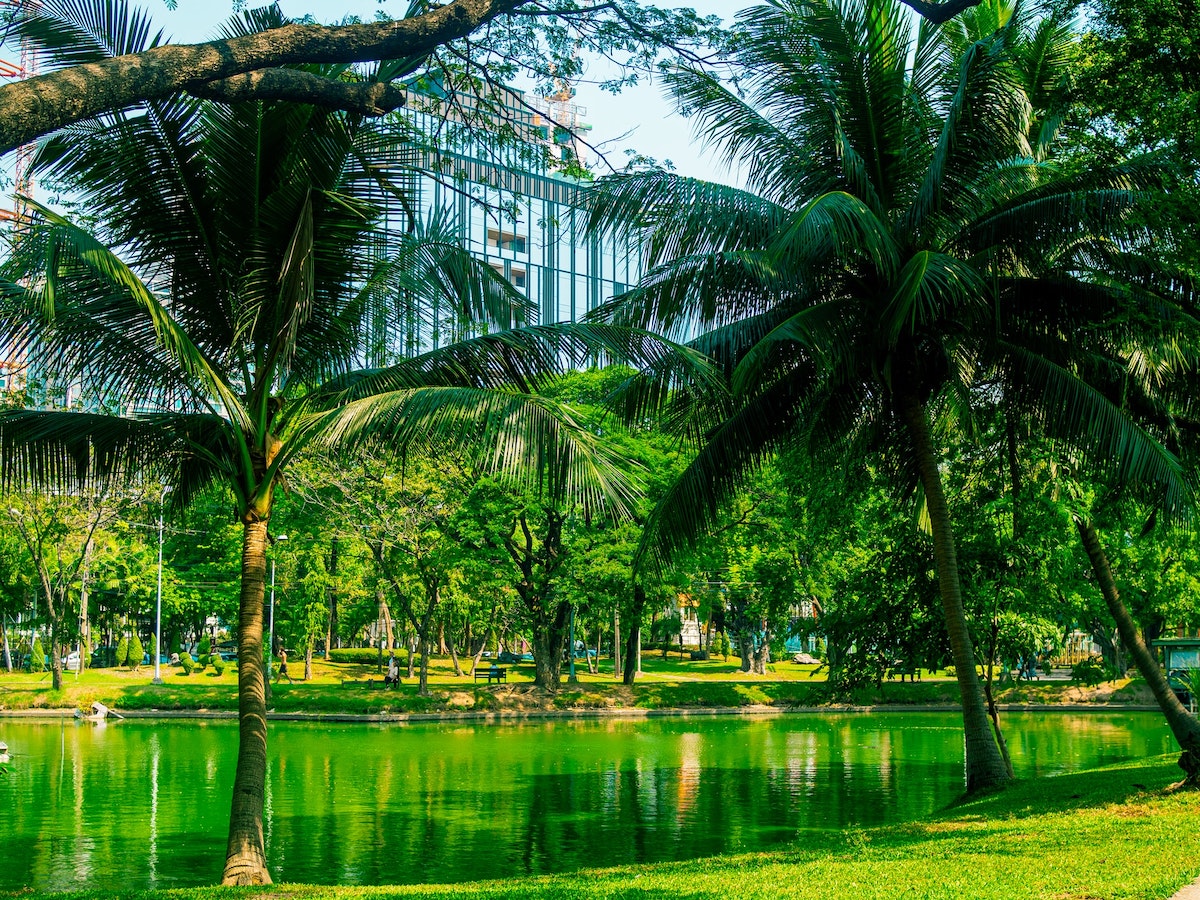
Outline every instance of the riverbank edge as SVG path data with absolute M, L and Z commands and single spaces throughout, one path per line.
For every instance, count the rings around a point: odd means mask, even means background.
M 498 724 L 531 720 L 645 719 L 654 718 L 699 718 L 725 716 L 768 717 L 795 714 L 862 714 L 896 712 L 911 713 L 953 713 L 962 711 L 956 704 L 876 704 L 779 707 L 760 705 L 734 707 L 676 708 L 603 708 L 479 711 L 444 711 L 424 713 L 385 713 L 373 714 L 341 713 L 267 712 L 268 721 L 382 724 L 398 724 L 457 721 Z M 997 704 L 1000 712 L 1159 712 L 1159 706 L 1144 704 Z M 233 710 L 118 710 L 114 713 L 124 719 L 162 719 L 235 720 L 238 714 Z M 52 719 L 73 718 L 76 710 L 65 708 L 53 709 L 34 708 L 18 710 L 0 710 L 0 719 Z

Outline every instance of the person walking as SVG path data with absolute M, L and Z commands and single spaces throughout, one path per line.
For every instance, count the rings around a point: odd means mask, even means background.
M 285 649 L 281 649 L 279 657 L 280 661 L 278 671 L 276 677 L 276 684 L 281 678 L 286 678 L 290 684 L 295 684 L 288 671 L 287 664 L 287 653 Z

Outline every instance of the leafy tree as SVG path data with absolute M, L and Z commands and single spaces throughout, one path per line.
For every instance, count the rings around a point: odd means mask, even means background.
M 277 484 L 293 458 L 314 441 L 349 444 L 376 435 L 398 448 L 427 446 L 432 435 L 483 451 L 482 465 L 547 485 L 546 490 L 621 495 L 593 439 L 527 391 L 544 368 L 576 351 L 623 350 L 624 337 L 593 329 L 570 338 L 554 328 L 487 336 L 381 370 L 358 371 L 360 342 L 370 321 L 435 307 L 456 309 L 460 318 L 502 325 L 521 319 L 523 297 L 454 243 L 428 231 L 384 232 L 378 200 L 386 173 L 367 158 L 382 136 L 366 119 L 311 107 L 269 103 L 222 105 L 179 98 L 152 104 L 142 115 L 115 114 L 100 127 L 77 130 L 46 149 L 43 165 L 76 193 L 97 223 L 98 237 L 43 208 L 19 244 L 0 304 L 0 339 L 26 353 L 32 365 L 63 384 L 84 375 L 112 410 L 147 410 L 136 416 L 54 410 L 17 410 L 0 414 L 4 478 L 42 481 L 158 473 L 174 487 L 168 502 L 178 508 L 218 486 L 232 493 L 243 532 L 238 626 L 240 744 L 224 880 L 231 883 L 268 882 L 261 827 L 266 743 L 262 624 L 267 534 Z M 266 11 L 229 26 L 233 35 L 281 25 L 277 14 Z M 398 297 L 416 307 L 397 312 Z
M 901 488 L 916 486 L 932 532 L 933 559 L 963 704 L 969 792 L 1006 782 L 1009 777 L 992 734 L 967 621 L 953 529 L 941 471 L 950 424 L 969 422 L 973 407 L 988 396 L 979 383 L 1004 384 L 1006 402 L 1028 410 L 1043 427 L 1106 460 L 1121 458 L 1152 471 L 1164 463 L 1156 453 L 1118 453 L 1144 440 L 1135 429 L 1105 429 L 1119 412 L 1059 359 L 1070 357 L 1077 329 L 1116 322 L 1130 293 L 1128 261 L 1108 251 L 1131 236 L 1129 212 L 1143 203 L 1154 172 L 1144 164 L 1109 160 L 1085 168 L 1058 164 L 1052 127 L 1043 134 L 1023 73 L 1037 53 L 1038 21 L 1025 13 L 992 16 L 1000 27 L 986 36 L 955 28 L 914 27 L 893 2 L 866 0 L 854 3 L 783 3 L 746 11 L 733 64 L 738 91 L 695 69 L 676 70 L 668 83 L 680 106 L 695 113 L 700 129 L 734 161 L 744 163 L 750 192 L 654 172 L 634 172 L 604 180 L 595 195 L 593 221 L 597 227 L 639 229 L 646 237 L 651 269 L 644 281 L 606 310 L 610 321 L 660 328 L 709 352 L 731 376 L 732 402 L 698 390 L 690 396 L 689 433 L 704 437 L 699 455 L 654 514 L 655 551 L 665 555 L 714 522 L 717 506 L 781 447 L 793 442 L 838 447 L 851 460 L 880 451 Z

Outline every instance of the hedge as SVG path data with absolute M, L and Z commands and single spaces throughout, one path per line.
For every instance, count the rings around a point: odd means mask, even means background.
M 329 659 L 334 662 L 374 665 L 382 661 L 385 666 L 388 658 L 386 651 L 381 658 L 379 648 L 338 648 L 330 650 Z M 399 649 L 393 652 L 400 665 L 407 665 L 407 650 Z

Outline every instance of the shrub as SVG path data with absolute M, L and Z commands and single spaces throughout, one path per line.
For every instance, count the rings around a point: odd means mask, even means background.
M 195 664 L 195 670 L 202 673 L 209 663 L 211 658 L 207 655 L 197 657 Z
M 46 662 L 46 656 L 39 636 L 35 636 L 33 646 L 31 652 L 31 671 L 37 672 L 41 672 L 45 670 Z
M 190 675 L 195 668 L 195 662 L 189 653 L 183 652 L 179 656 L 181 666 L 185 675 Z
M 209 634 L 203 634 L 199 642 L 198 649 L 198 653 L 201 658 L 207 657 L 211 651 L 211 640 Z
M 339 648 L 330 650 L 329 659 L 334 662 L 373 665 L 377 664 L 381 658 L 378 648 L 365 647 L 363 648 Z M 395 654 L 398 664 L 407 664 L 407 651 L 403 649 L 396 649 Z M 386 665 L 388 655 L 386 651 L 382 654 L 382 661 Z
M 127 664 L 129 645 L 128 637 L 121 636 L 118 642 L 116 653 L 115 665 L 119 667 Z
M 1108 674 L 1102 656 L 1090 656 L 1082 659 L 1073 665 L 1071 674 L 1072 680 L 1078 681 L 1088 686 L 1095 686 L 1105 681 Z
M 226 664 L 219 654 L 212 654 L 210 657 L 210 662 L 214 671 L 217 676 L 222 676 L 226 668 Z
M 723 658 L 727 658 L 731 652 L 731 644 L 727 633 L 723 631 L 718 632 L 716 644 L 716 652 L 720 653 Z
M 127 663 L 129 667 L 135 669 L 139 667 L 142 663 L 145 652 L 138 635 L 135 631 L 128 642 L 128 650 Z
M 950 665 L 945 668 L 945 673 L 948 677 L 955 678 L 956 676 L 956 669 L 954 665 Z

